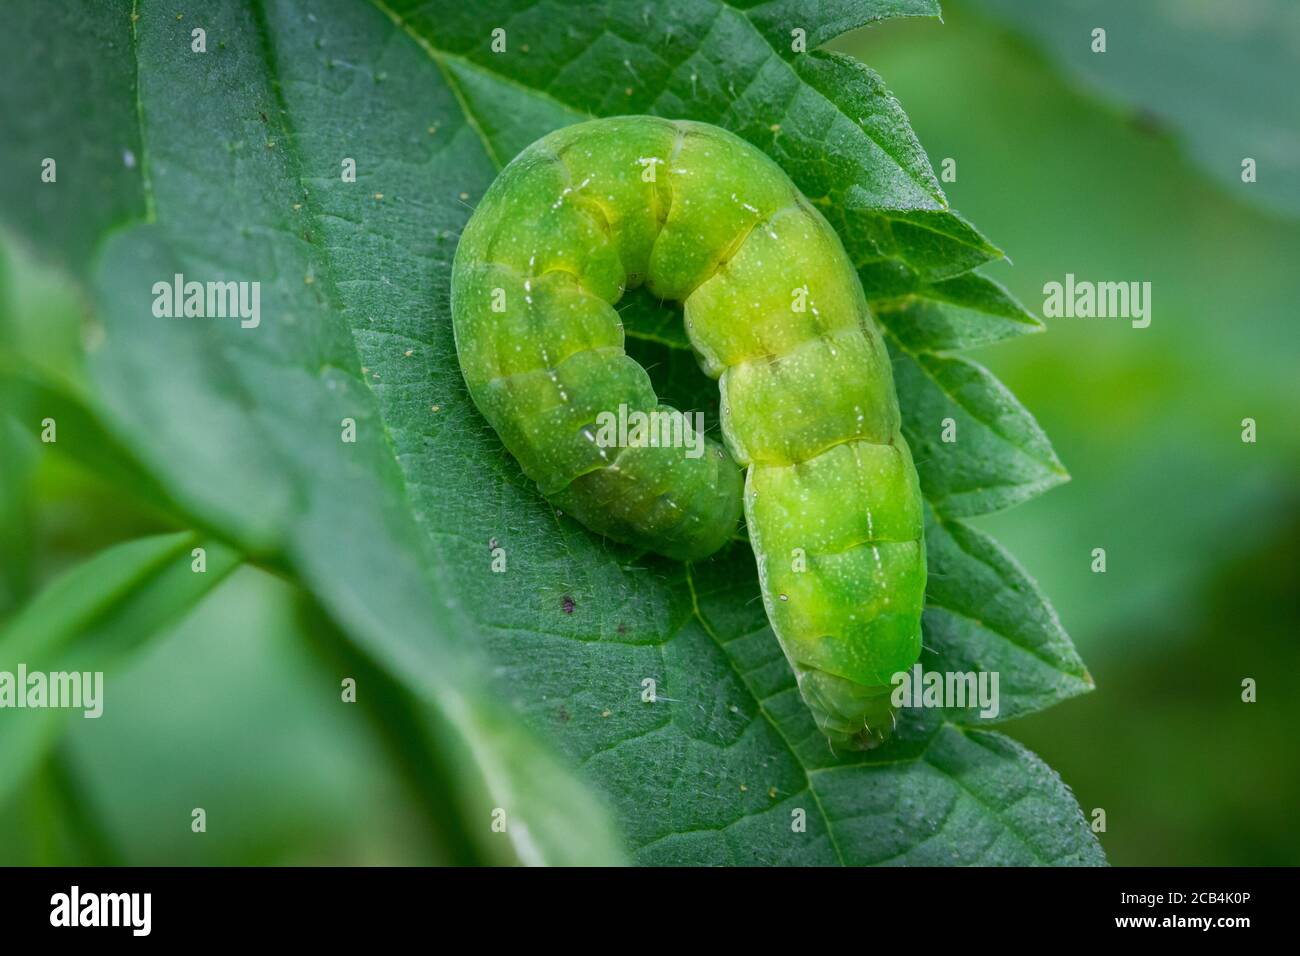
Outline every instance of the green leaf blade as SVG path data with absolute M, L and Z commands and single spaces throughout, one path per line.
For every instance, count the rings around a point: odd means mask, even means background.
M 942 352 L 976 348 L 1025 334 L 1039 333 L 1045 330 L 1043 323 L 1030 313 L 998 283 L 975 272 L 968 272 L 954 278 L 926 285 L 918 285 L 916 291 L 898 300 L 875 301 L 879 318 L 908 350 Z
M 108 334 L 91 367 L 116 426 L 187 511 L 220 528 L 253 554 L 284 558 L 357 644 L 436 715 L 443 745 L 460 756 L 463 788 L 484 839 L 494 839 L 520 862 L 618 862 L 617 842 L 602 805 L 491 702 L 476 676 L 481 660 L 451 593 L 430 572 L 437 545 L 419 534 L 420 516 L 401 469 L 399 441 L 433 419 L 436 382 L 414 403 L 386 387 L 401 365 L 418 374 L 433 302 L 431 263 L 445 271 L 466 206 L 456 197 L 491 180 L 494 170 L 469 128 L 439 140 L 428 129 L 460 108 L 434 63 L 378 9 L 359 5 L 345 18 L 320 24 L 292 2 L 215 10 L 206 29 L 224 42 L 203 59 L 191 56 L 171 17 L 142 18 L 137 30 L 142 65 L 141 115 L 149 144 L 157 222 L 120 232 L 107 244 L 95 277 L 95 292 Z M 159 319 L 152 312 L 153 284 L 179 273 L 194 279 L 260 282 L 263 322 L 247 327 L 233 319 Z M 352 94 L 380 150 L 358 153 L 358 183 L 345 183 L 332 126 L 336 96 Z M 168 91 L 199 83 L 211 90 L 204 124 L 190 124 Z M 412 213 L 422 208 L 431 168 L 443 182 L 434 222 Z M 502 806 L 511 824 L 497 837 L 484 807 Z M 376 261 L 400 272 L 401 282 L 373 269 Z M 356 442 L 343 441 L 345 421 L 356 422 Z M 369 367 L 366 356 L 381 354 L 385 363 Z
M 941 518 L 927 510 L 926 539 L 930 574 L 923 627 L 925 647 L 921 662 L 927 672 L 998 674 L 997 713 L 987 713 L 971 700 L 965 709 L 948 709 L 949 720 L 973 726 L 1029 714 L 1093 689 L 1093 681 L 1050 604 L 1020 566 L 992 539 L 958 521 Z
M 893 336 L 886 336 L 894 356 L 894 373 L 903 412 L 903 432 L 913 452 L 925 497 L 941 514 L 963 517 L 994 512 L 1022 502 L 1068 480 L 1068 474 L 1036 421 L 1011 393 L 980 365 L 964 358 L 906 351 Z M 955 433 L 949 441 L 943 436 L 951 421 Z
M 827 814 L 845 835 L 840 844 L 856 848 L 847 862 L 863 865 L 967 866 L 1105 865 L 1101 850 L 1070 793 L 1057 775 L 1030 752 L 1003 735 L 946 728 L 938 732 L 920 760 L 901 764 L 848 766 L 821 772 L 823 801 Z M 873 794 L 872 804 L 863 809 L 858 796 L 865 789 Z
M 358 646 L 429 708 L 447 751 L 465 767 L 468 820 L 493 798 L 524 808 L 503 860 L 606 863 L 619 858 L 603 814 L 608 801 L 640 862 L 823 863 L 936 859 L 1057 862 L 1087 858 L 1090 837 L 1072 797 L 1026 754 L 971 752 L 939 714 L 904 715 L 889 747 L 865 756 L 834 755 L 814 728 L 757 600 L 752 554 L 744 544 L 688 569 L 601 541 L 546 505 L 472 407 L 461 380 L 448 320 L 448 270 L 459 230 L 498 167 L 534 136 L 592 113 L 651 111 L 720 123 L 768 150 L 832 218 L 877 304 L 912 295 L 937 310 L 913 336 L 898 331 L 900 399 L 918 438 L 954 407 L 974 457 L 930 463 L 926 489 L 944 520 L 1018 502 L 1064 477 L 1033 421 L 986 372 L 936 352 L 1010 335 L 1024 317 L 965 271 L 1001 253 L 947 206 L 901 111 L 875 75 L 837 57 L 786 59 L 744 10 L 686 0 L 647 20 L 645 3 L 602 4 L 562 22 L 523 2 L 433 12 L 416 3 L 354 5 L 313 20 L 298 1 L 221 6 L 208 27 L 212 53 L 201 63 L 187 52 L 188 25 L 148 16 L 136 27 L 141 68 L 140 111 L 157 222 L 120 231 L 107 242 L 93 285 L 109 334 L 92 367 L 111 423 L 182 508 L 255 555 L 281 555 Z M 152 317 L 150 284 L 180 271 L 193 278 L 262 280 L 262 326 Z M 962 661 L 1043 649 L 1056 635 L 1045 624 L 946 634 L 937 618 L 936 651 Z M 1053 645 L 1058 674 L 1017 673 L 1013 704 L 1026 711 L 1070 692 L 1068 652 Z M 1017 775 L 1040 787 L 1055 835 L 1030 832 L 1016 810 L 983 807 L 1012 796 Z M 641 344 L 671 350 L 671 376 L 688 392 L 680 343 L 653 311 L 626 319 Z M 972 606 L 1015 577 L 994 554 L 962 539 L 978 557 L 935 554 L 987 577 L 966 599 Z M 195 124 L 173 92 L 204 89 L 205 120 Z M 511 37 L 508 53 L 493 54 L 483 23 L 499 21 Z M 933 821 L 948 806 L 979 840 Z M 965 778 L 983 797 L 962 796 L 963 761 L 993 780 Z M 492 670 L 491 694 L 510 706 L 485 706 L 478 672 Z M 357 183 L 339 178 L 342 157 L 357 159 Z M 506 550 L 508 574 L 490 570 L 492 548 Z M 339 440 L 343 418 L 357 422 L 356 444 Z M 899 793 L 914 793 L 926 812 L 896 806 Z M 553 760 L 516 719 L 561 751 Z M 659 698 L 641 700 L 646 677 L 657 681 Z M 577 763 L 598 797 L 568 774 Z

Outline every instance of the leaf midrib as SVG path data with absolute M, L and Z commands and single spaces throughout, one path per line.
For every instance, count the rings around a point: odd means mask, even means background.
M 322 230 L 322 213 L 312 191 L 307 188 L 302 151 L 289 103 L 284 96 L 264 0 L 252 0 L 251 9 L 267 76 L 267 85 L 277 107 L 285 143 L 284 155 L 291 169 L 290 175 L 302 195 L 303 209 L 313 228 Z M 382 409 L 382 404 L 369 378 L 362 371 L 361 347 L 357 340 L 357 332 L 352 323 L 343 319 L 352 349 L 350 362 L 347 367 L 333 366 L 364 387 L 376 410 Z M 332 251 L 329 247 L 322 249 L 313 246 L 315 253 L 310 258 L 326 267 L 313 275 L 326 280 L 322 285 L 322 294 L 334 307 L 342 305 L 336 273 L 337 267 Z M 399 502 L 407 519 L 415 526 L 415 510 L 409 496 L 405 476 L 399 469 L 397 482 L 387 482 L 390 486 L 395 484 Z M 398 461 L 398 448 L 386 416 L 377 412 L 381 438 L 390 460 Z M 423 578 L 431 585 L 432 568 L 423 546 L 418 553 L 417 562 Z

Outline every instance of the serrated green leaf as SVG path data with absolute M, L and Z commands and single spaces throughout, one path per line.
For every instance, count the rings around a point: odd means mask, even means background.
M 901 338 L 909 347 L 936 350 L 983 344 L 1038 325 L 999 285 L 967 271 L 1003 253 L 951 210 L 901 109 L 878 76 L 847 56 L 818 52 L 794 60 L 797 89 L 787 93 L 789 77 L 756 54 L 735 58 L 753 65 L 742 94 L 712 107 L 695 96 L 661 110 L 662 94 L 650 110 L 723 124 L 771 152 L 835 225 L 858 266 L 869 297 L 874 301 L 916 294 L 915 319 Z M 426 12 L 394 4 L 384 9 L 455 76 L 487 151 L 497 163 L 554 126 L 624 108 L 608 102 L 606 89 L 565 86 L 565 71 L 545 70 L 545 55 L 513 48 L 493 54 L 475 23 L 433 23 Z M 971 479 L 973 490 L 944 503 L 956 515 L 1004 508 L 1061 482 L 1065 474 L 1045 438 L 1031 419 L 996 382 L 984 372 L 987 390 L 962 396 L 976 414 L 998 406 L 1012 454 L 1021 454 L 1020 439 L 1029 441 L 1030 462 L 1014 462 L 1002 470 L 981 443 L 948 450 L 970 456 L 953 480 Z M 670 92 L 683 67 L 669 70 L 672 36 L 657 32 L 680 22 L 667 12 L 636 21 L 642 12 L 631 6 L 604 11 L 605 18 L 570 30 L 568 38 L 592 72 L 640 74 L 637 57 L 649 46 L 661 61 L 654 81 Z M 711 40 L 749 50 L 753 41 L 722 11 L 714 22 L 726 24 L 716 38 L 711 30 L 685 63 L 697 95 L 698 64 Z M 518 24 L 507 29 L 518 45 L 543 28 L 529 18 L 531 10 L 504 5 L 486 21 Z M 652 327 L 641 313 L 629 317 L 635 335 L 672 344 L 681 343 L 661 309 Z M 781 103 L 779 114 L 749 115 L 746 104 L 753 98 Z M 606 33 L 586 46 L 578 45 L 578 35 L 599 23 Z M 529 85 L 540 108 L 536 126 L 517 119 L 530 111 Z M 614 47 L 627 54 L 619 64 L 603 46 L 612 34 L 621 39 Z M 502 111 L 509 119 L 510 136 L 494 136 Z M 1043 454 L 1043 468 L 1032 468 L 1032 458 Z M 1029 424 L 1023 429 L 1010 419 L 1018 416 Z M 905 408 L 912 397 L 900 394 Z
M 811 50 L 852 29 L 870 25 L 886 19 L 902 17 L 940 17 L 940 8 L 937 0 L 824 0 L 812 11 L 804 0 L 743 0 L 731 4 L 742 10 L 775 48 L 788 50 L 787 59 L 797 56 L 792 47 L 791 29 L 805 29 L 807 49 Z
M 954 722 L 975 725 L 988 720 L 1005 720 L 1042 709 L 1092 689 L 1093 682 L 1050 604 L 1021 567 L 992 539 L 958 521 L 941 518 L 927 508 L 926 539 L 929 573 L 923 629 L 925 647 L 922 660 L 925 671 L 998 674 L 998 713 L 986 714 L 973 704 L 965 710 L 948 710 L 948 718 Z
M 494 163 L 500 167 L 530 142 L 554 128 L 594 116 L 641 112 L 718 123 L 772 154 L 840 231 L 856 263 L 887 261 L 911 275 L 938 280 L 1002 255 L 985 237 L 950 209 L 898 103 L 871 70 L 842 55 L 814 51 L 786 63 L 787 46 L 766 33 L 776 21 L 764 18 L 761 29 L 751 17 L 774 12 L 762 7 L 747 12 L 712 0 L 684 0 L 653 6 L 630 2 L 596 5 L 569 13 L 559 30 L 542 8 L 520 0 L 509 0 L 466 11 L 433 11 L 425 4 L 379 0 L 379 6 L 439 63 Z M 818 25 L 818 36 L 893 15 L 931 15 L 931 5 L 888 2 L 829 11 L 783 4 L 779 12 Z M 507 30 L 507 50 L 493 53 L 488 23 Z
M 937 732 L 917 761 L 901 764 L 837 768 L 824 772 L 818 784 L 820 802 L 828 818 L 837 821 L 846 843 L 855 844 L 854 836 L 866 832 L 876 837 L 869 856 L 847 858 L 848 863 L 935 866 L 941 865 L 1104 866 L 1104 857 L 1067 787 L 1055 772 L 1022 746 L 1000 734 L 966 731 L 947 726 Z M 862 813 L 852 796 L 869 781 L 880 798 Z
M 918 210 L 946 210 L 947 203 L 924 152 L 911 129 L 899 103 L 886 88 L 882 79 L 859 61 L 840 54 L 818 51 L 797 59 L 792 68 L 801 81 L 835 107 L 834 124 L 825 127 L 834 156 L 849 156 L 863 152 L 847 190 L 843 189 L 844 170 L 826 169 L 823 177 L 807 179 L 823 188 L 813 188 L 810 198 L 828 197 L 834 209 L 836 197 L 855 210 L 898 210 L 901 214 Z M 782 124 L 782 134 L 799 136 L 787 122 Z M 950 256 L 933 256 L 947 267 L 954 267 Z M 802 127 L 806 119 L 798 114 L 788 118 Z M 814 155 L 808 156 L 810 166 L 819 166 Z M 822 124 L 825 120 L 814 115 L 812 122 Z M 942 228 L 942 215 L 936 220 L 936 228 Z
M 733 765 L 727 749 L 716 753 L 706 769 L 716 787 L 743 786 L 753 790 L 755 775 L 767 798 L 748 797 L 753 810 L 715 830 L 695 829 L 654 840 L 641 850 L 641 858 L 658 862 L 771 863 L 1080 865 L 1105 863 L 1100 850 L 1067 788 L 1039 759 L 1001 735 L 962 730 L 943 722 L 933 711 L 903 710 L 893 740 L 874 752 L 839 756 L 832 754 L 803 706 L 786 662 L 772 640 L 754 584 L 737 573 L 735 562 L 744 558 L 742 548 L 686 574 L 692 609 L 675 640 L 704 660 L 723 649 L 728 682 L 746 688 L 755 702 L 740 713 L 748 727 L 736 740 L 773 735 L 779 743 L 755 774 L 753 764 Z M 801 841 L 789 831 L 796 810 L 803 810 L 807 829 Z M 627 748 L 663 745 L 644 736 L 630 738 Z M 671 705 L 675 724 L 681 709 L 689 700 Z M 678 758 L 679 776 L 693 765 Z M 654 760 L 660 755 L 647 752 L 640 759 Z
M 468 401 L 457 365 L 447 312 L 449 263 L 461 225 L 500 165 L 535 136 L 591 113 L 654 112 L 718 122 L 767 149 L 836 222 L 860 269 L 893 268 L 905 293 L 945 281 L 998 252 L 945 206 L 898 106 L 869 72 L 830 56 L 787 62 L 742 10 L 704 0 L 601 4 L 565 13 L 522 3 L 431 8 L 379 3 L 317 10 L 295 0 L 268 0 L 213 12 L 207 32 L 222 43 L 202 62 L 187 53 L 188 26 L 147 10 L 134 29 L 140 71 L 139 107 L 155 224 L 123 230 L 108 242 L 93 281 L 108 340 L 92 365 L 113 422 L 182 507 L 256 553 L 281 554 L 364 651 L 448 719 L 472 764 L 512 776 L 505 795 L 557 794 L 573 813 L 541 820 L 543 858 L 591 859 L 574 848 L 601 844 L 600 811 L 562 777 L 553 787 L 535 744 L 497 710 L 480 711 L 461 694 L 467 661 L 493 666 L 500 697 L 555 743 L 611 801 L 642 862 L 882 862 L 902 858 L 1042 862 L 1094 861 L 1099 853 L 1071 797 L 1044 766 L 1000 738 L 970 737 L 926 713 L 903 715 L 896 740 L 868 758 L 838 759 L 814 729 L 758 602 L 752 555 L 744 544 L 691 569 L 602 542 L 545 504 Z M 179 271 L 196 278 L 261 280 L 263 324 L 153 318 L 150 285 Z M 639 345 L 665 351 L 669 378 L 689 392 L 688 361 L 648 310 Z M 204 120 L 197 124 L 176 90 L 204 90 Z M 953 814 L 960 827 L 900 801 L 899 793 Z M 489 23 L 508 30 L 509 53 L 491 53 Z M 1017 446 L 1019 421 L 1007 410 L 993 421 Z M 1025 821 L 1022 783 L 1047 805 Z M 339 162 L 356 158 L 358 182 L 341 182 Z M 358 423 L 357 443 L 339 441 L 344 416 Z M 508 573 L 491 572 L 492 548 L 505 549 Z M 807 831 L 791 829 L 791 810 L 808 810 Z M 654 703 L 642 700 L 646 677 L 658 682 Z M 967 388 L 979 413 L 988 394 Z M 948 360 L 918 352 L 917 364 Z
M 1069 479 L 1041 428 L 1014 396 L 984 368 L 964 357 L 909 351 L 894 335 L 885 334 L 894 360 L 894 372 L 903 418 L 903 433 L 911 447 L 925 497 L 935 509 L 946 516 L 971 516 L 1000 510 L 1029 499 Z M 949 421 L 952 425 L 952 440 L 944 440 Z
M 913 351 L 943 352 L 974 348 L 1023 334 L 1041 332 L 1046 326 L 1030 313 L 1000 284 L 975 272 L 969 272 L 954 278 L 919 287 L 916 293 L 894 301 L 874 302 L 878 316 L 903 345 Z

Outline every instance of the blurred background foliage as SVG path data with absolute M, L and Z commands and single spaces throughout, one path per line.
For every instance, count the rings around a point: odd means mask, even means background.
M 69 719 L 60 742 L 28 783 L 16 781 L 0 747 L 0 865 L 385 864 L 460 862 L 474 858 L 460 840 L 451 809 L 430 804 L 427 780 L 377 710 L 384 678 L 358 658 L 338 659 L 346 645 L 328 617 L 299 589 L 269 569 L 240 566 L 120 669 L 107 671 L 105 694 L 115 702 L 97 720 Z M 29 409 L 34 383 L 54 386 L 65 396 L 85 395 L 84 354 L 97 337 L 94 322 L 59 274 L 32 260 L 12 238 L 0 237 L 0 400 L 4 448 L 0 461 L 0 627 L 51 581 L 116 543 L 178 529 L 163 502 L 142 481 L 120 481 L 103 469 L 120 465 L 121 449 L 98 448 L 96 439 L 42 445 L 33 425 L 42 415 Z M 338 706 L 338 673 L 352 674 L 375 691 L 357 698 L 368 719 L 357 722 Z M 221 824 L 200 840 L 186 826 L 157 828 L 158 818 L 188 820 L 196 805 Z M 63 404 L 56 415 L 61 435 L 93 419 Z M 8 732 L 38 712 L 7 711 Z
M 1102 841 L 1113 864 L 1300 864 L 1294 809 L 1300 804 L 1300 604 L 1295 583 L 1300 550 L 1300 375 L 1296 311 L 1300 286 L 1300 198 L 1294 82 L 1300 62 L 1300 15 L 1282 0 L 1232 4 L 966 0 L 944 3 L 945 21 L 898 21 L 836 41 L 882 74 L 903 104 L 936 169 L 955 158 L 957 181 L 943 183 L 951 202 L 1015 259 L 986 270 L 1039 312 L 1045 281 L 1151 281 L 1153 324 L 1141 331 L 1120 320 L 1047 319 L 1049 333 L 1002 343 L 978 355 L 1036 414 L 1074 477 L 1071 483 L 1023 507 L 979 520 L 1040 580 L 1097 679 L 1098 691 L 1008 727 L 1072 785 L 1085 812 L 1107 811 Z M 458 859 L 435 808 L 422 804 L 376 719 L 365 725 L 338 717 L 323 617 L 273 571 L 241 567 L 110 682 L 116 704 L 98 721 L 78 720 L 32 784 L 0 800 L 0 863 L 408 863 Z M 21 426 L 5 377 L 35 371 L 81 388 L 81 351 L 96 333 L 63 282 L 5 241 L 0 265 L 0 624 L 55 575 L 116 541 L 170 529 L 165 504 L 146 494 L 130 501 L 90 463 L 61 458 Z M 207 812 L 234 822 L 204 840 L 158 845 L 149 822 L 160 814 L 188 814 L 202 788 Z M 1259 159 L 1259 183 L 1240 183 L 1240 157 Z M 1092 27 L 1108 28 L 1108 53 L 1089 52 Z M 1242 444 L 1241 419 L 1257 419 L 1259 442 Z M 1258 681 L 1259 703 L 1241 703 L 1241 680 Z M 1107 573 L 1089 571 L 1094 547 L 1107 549 Z M 1212 12 L 1230 7 L 1227 27 Z
M 1075 276 L 1096 281 L 1151 281 L 1154 321 L 1144 330 L 1121 320 L 1047 319 L 1048 333 L 999 344 L 977 354 L 1037 416 L 1072 475 L 1071 483 L 1021 507 L 977 521 L 1019 558 L 1049 594 L 1097 681 L 1098 690 L 1007 728 L 1061 773 L 1086 809 L 1108 812 L 1103 844 L 1113 864 L 1300 864 L 1300 835 L 1292 823 L 1300 795 L 1300 605 L 1295 579 L 1300 552 L 1300 332 L 1300 181 L 1295 167 L 1300 130 L 1293 80 L 1300 72 L 1300 10 L 1284 3 L 1045 3 L 1028 0 L 944 2 L 944 24 L 910 20 L 848 37 L 835 44 L 879 71 L 902 102 L 937 171 L 946 156 L 957 160 L 957 180 L 943 185 L 950 200 L 1015 260 L 986 270 L 1041 314 L 1044 283 Z M 1241 158 L 1259 159 L 1259 183 L 1241 183 Z M 1259 682 L 1258 704 L 1242 704 L 1240 683 L 1247 676 Z M 1091 53 L 1091 30 L 1107 28 L 1108 53 Z M 1241 442 L 1241 419 L 1258 421 L 1258 443 Z M 1091 550 L 1106 548 L 1107 573 L 1090 572 Z M 1264 161 L 1284 141 L 1289 167 Z

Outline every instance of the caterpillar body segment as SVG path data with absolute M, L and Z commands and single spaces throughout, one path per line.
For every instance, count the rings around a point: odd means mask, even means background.
M 621 116 L 564 128 L 532 144 L 502 171 L 464 230 L 453 267 L 452 310 L 460 364 L 475 403 L 548 500 L 598 533 L 686 561 L 708 556 L 734 535 L 743 505 L 767 613 L 815 719 L 836 749 L 873 747 L 891 728 L 890 679 L 918 659 L 925 580 L 921 498 L 914 466 L 901 432 L 889 357 L 873 322 L 859 280 L 834 230 L 771 159 L 734 135 L 706 124 Z M 626 288 L 644 283 L 654 295 L 682 303 L 687 333 L 703 369 L 719 381 L 724 446 L 704 437 L 704 453 L 691 458 L 679 447 L 606 447 L 596 440 L 597 416 L 614 410 L 663 411 L 646 372 L 627 355 L 615 305 Z

